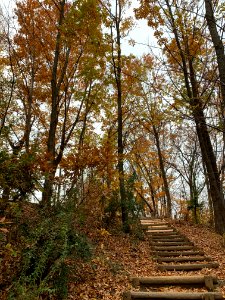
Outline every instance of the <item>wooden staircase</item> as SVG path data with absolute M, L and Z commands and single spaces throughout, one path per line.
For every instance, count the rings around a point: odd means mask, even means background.
M 181 234 L 173 227 L 165 221 L 153 219 L 142 219 L 141 223 L 146 232 L 149 237 L 150 243 L 153 253 L 153 258 L 157 263 L 157 269 L 162 272 L 168 271 L 173 272 L 186 271 L 184 272 L 200 270 L 204 268 L 212 269 L 220 266 L 209 257 L 205 256 L 204 252 L 197 248 L 188 238 Z M 139 291 L 129 291 L 123 293 L 123 300 L 160 299 L 160 300 L 169 299 L 202 299 L 206 300 L 225 299 L 221 293 L 217 291 L 218 283 L 218 279 L 213 276 L 179 276 L 159 276 L 140 278 L 132 278 L 131 281 L 134 288 L 139 289 Z M 199 292 L 192 292 L 191 288 L 200 288 Z M 174 288 L 179 288 L 179 292 L 170 291 Z M 185 292 L 181 290 L 185 288 Z

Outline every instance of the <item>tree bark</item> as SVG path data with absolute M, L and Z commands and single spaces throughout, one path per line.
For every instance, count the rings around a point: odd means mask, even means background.
M 212 40 L 216 53 L 218 68 L 219 72 L 220 84 L 222 100 L 222 107 L 221 105 L 222 111 L 223 125 L 225 125 L 225 57 L 224 48 L 223 42 L 220 37 L 217 29 L 216 22 L 213 10 L 213 7 L 212 0 L 205 0 L 205 5 L 206 13 L 205 15 L 208 27 Z M 224 127 L 223 129 L 225 129 L 225 126 Z
M 161 174 L 163 179 L 164 189 L 166 195 L 167 203 L 166 201 L 167 205 L 166 211 L 167 217 L 172 217 L 172 207 L 171 198 L 170 194 L 169 187 L 165 170 L 163 157 L 162 153 L 159 139 L 159 135 L 155 125 L 154 124 L 152 125 L 157 149 L 159 159 L 160 167 Z
M 126 194 L 124 178 L 124 156 L 123 133 L 123 122 L 122 99 L 122 94 L 121 71 L 122 67 L 121 56 L 121 32 L 120 34 L 121 15 L 122 9 L 120 0 L 116 0 L 116 12 L 115 19 L 116 35 L 117 53 L 116 60 L 113 53 L 114 48 L 112 50 L 113 64 L 115 77 L 116 81 L 117 91 L 117 125 L 118 123 L 117 132 L 117 142 L 118 164 L 119 181 L 120 199 L 122 219 L 123 228 L 124 232 L 128 233 L 130 231 L 127 200 Z
M 145 178 L 146 181 L 149 187 L 149 189 L 152 201 L 153 209 L 149 211 L 151 211 L 151 214 L 154 218 L 157 214 L 158 216 L 158 206 L 156 205 L 155 196 L 155 192 L 153 187 L 152 178 L 149 168 L 147 167 L 142 159 L 140 154 L 136 154 L 136 158 L 137 160 L 136 162 L 142 173 Z M 141 163 L 140 164 L 138 160 L 140 160 Z M 144 171 L 146 172 L 146 176 L 144 172 Z M 142 167 L 143 165 L 143 168 Z M 144 168 L 144 170 L 143 169 Z
M 52 71 L 51 87 L 52 93 L 51 113 L 50 120 L 50 126 L 48 135 L 47 146 L 47 153 L 49 157 L 49 168 L 48 173 L 45 177 L 44 188 L 42 196 L 42 205 L 46 207 L 51 207 L 51 201 L 53 190 L 53 184 L 56 170 L 57 166 L 55 165 L 56 147 L 55 149 L 56 132 L 58 121 L 58 110 L 59 102 L 58 98 L 59 94 L 59 87 L 57 83 L 57 73 L 60 56 L 60 49 L 61 33 L 60 28 L 57 33 L 54 59 Z M 58 25 L 59 27 L 63 24 L 64 14 L 65 0 L 60 2 L 60 12 Z
M 224 45 L 222 39 L 221 39 L 217 29 L 216 20 L 214 14 L 212 0 L 205 0 L 205 8 L 206 12 L 205 16 L 210 34 L 212 39 L 216 54 L 218 69 L 219 73 L 220 85 L 221 95 L 222 99 L 221 104 L 222 125 L 223 131 L 223 142 L 225 146 L 225 52 Z M 225 165 L 224 151 L 225 147 L 223 147 L 223 156 L 221 170 L 221 181 L 225 180 L 224 179 Z
M 185 53 L 182 48 L 178 31 L 174 17 L 169 0 L 166 0 L 168 10 L 174 35 L 178 49 L 181 59 L 182 66 L 187 94 L 194 119 L 196 127 L 197 134 L 201 150 L 203 163 L 205 164 L 210 187 L 210 192 L 213 205 L 215 221 L 215 228 L 218 233 L 223 234 L 225 231 L 225 211 L 224 198 L 215 156 L 214 153 L 205 118 L 203 110 L 203 106 L 200 99 L 198 90 L 198 86 L 193 65 L 194 56 L 193 58 L 189 52 L 189 47 L 187 42 L 186 37 L 182 36 L 185 47 Z
M 193 67 L 192 60 L 189 60 L 190 77 L 192 88 L 193 97 L 192 97 L 190 102 L 192 109 L 193 115 L 195 120 L 196 128 L 202 155 L 203 162 L 204 162 L 206 167 L 208 180 L 210 185 L 210 192 L 212 199 L 213 206 L 215 219 L 215 228 L 218 233 L 223 234 L 225 231 L 225 210 L 224 199 L 221 182 L 219 176 L 216 160 L 208 130 L 204 115 L 203 110 L 202 104 L 199 97 L 198 89 Z

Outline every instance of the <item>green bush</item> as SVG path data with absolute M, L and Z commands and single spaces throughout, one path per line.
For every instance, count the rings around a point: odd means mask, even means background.
M 38 224 L 35 229 L 31 229 L 26 237 L 26 245 L 27 245 L 22 254 L 21 272 L 19 278 L 15 279 L 13 289 L 10 295 L 9 299 L 30 299 L 28 300 L 37 299 L 42 295 L 50 299 L 53 295 L 57 297 L 57 299 L 64 299 L 67 295 L 67 286 L 69 271 L 69 267 L 66 263 L 66 259 L 69 257 L 75 260 L 79 258 L 86 260 L 91 257 L 91 247 L 86 237 L 74 231 L 71 225 L 71 219 L 67 213 L 62 213 L 55 216 L 47 218 Z
M 17 155 L 8 153 L 4 151 L 0 151 L 0 190 L 2 190 L 2 197 L 0 205 L 0 210 L 2 209 L 4 211 L 6 207 L 9 200 L 14 201 L 23 200 L 27 199 L 27 196 L 32 193 L 35 188 L 35 183 L 38 177 L 38 165 L 37 161 L 36 154 L 18 153 Z

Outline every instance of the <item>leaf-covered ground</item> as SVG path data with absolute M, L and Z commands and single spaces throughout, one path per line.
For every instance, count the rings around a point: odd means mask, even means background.
M 112 300 L 121 299 L 121 293 L 125 290 L 132 289 L 129 280 L 130 276 L 146 276 L 153 273 L 155 268 L 150 255 L 150 248 L 147 240 L 141 241 L 135 238 L 131 238 L 121 233 L 117 235 L 106 234 L 108 233 L 103 231 L 91 238 L 95 239 L 96 246 L 95 251 L 95 256 L 92 261 L 81 265 L 76 272 L 77 281 L 71 278 L 69 299 L 83 299 L 92 300 L 97 299 Z
M 75 264 L 74 271 L 70 278 L 69 293 L 68 299 L 78 300 L 95 300 L 99 299 L 110 300 L 122 300 L 121 295 L 123 291 L 132 289 L 129 281 L 129 277 L 136 276 L 172 275 L 179 274 L 183 275 L 188 274 L 212 274 L 223 280 L 225 277 L 225 250 L 222 237 L 213 232 L 213 230 L 203 226 L 192 225 L 183 223 L 174 223 L 173 225 L 182 233 L 184 234 L 209 256 L 220 264 L 219 269 L 203 269 L 202 271 L 190 272 L 160 272 L 156 270 L 156 265 L 151 256 L 151 251 L 147 237 L 143 240 L 128 236 L 121 233 L 114 234 L 110 234 L 103 229 L 89 235 L 93 243 L 94 242 L 96 246 L 94 251 L 95 255 L 91 261 L 85 263 Z M 224 295 L 225 295 L 225 287 L 220 287 Z M 74 265 L 72 260 L 67 263 L 72 266 Z M 175 290 L 179 290 L 177 287 Z
M 189 273 L 190 274 L 194 273 L 197 274 L 211 274 L 217 276 L 220 280 L 225 282 L 225 238 L 215 233 L 213 230 L 202 225 L 196 225 L 180 223 L 176 223 L 172 225 L 174 225 L 180 232 L 188 237 L 192 241 L 193 241 L 198 248 L 203 250 L 207 256 L 211 257 L 215 262 L 219 263 L 219 268 L 210 270 L 208 269 L 204 269 L 201 271 Z M 225 285 L 220 287 L 220 288 L 225 298 Z

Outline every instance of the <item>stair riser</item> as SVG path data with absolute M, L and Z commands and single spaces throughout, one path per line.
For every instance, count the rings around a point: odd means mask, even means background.
M 159 251 L 169 251 L 184 250 L 193 250 L 193 246 L 169 246 L 165 247 L 161 246 L 162 247 L 158 246 L 154 246 L 154 250 Z
M 200 270 L 204 268 L 209 268 L 209 269 L 213 268 L 217 268 L 219 265 L 215 263 L 210 263 L 212 264 L 196 264 L 172 265 L 160 265 L 158 266 L 158 270 L 163 271 L 189 271 Z
M 181 237 L 174 237 L 166 238 L 168 237 L 164 237 L 162 238 L 151 238 L 151 241 L 156 242 L 182 242 L 189 241 L 189 239 Z
M 150 244 L 153 246 L 173 246 L 188 245 L 192 245 L 192 246 L 195 244 L 189 241 L 183 242 L 165 242 L 159 241 L 161 242 L 151 242 Z
M 182 292 L 178 293 L 170 292 L 166 293 L 162 292 L 125 292 L 123 296 L 123 300 L 133 300 L 152 299 L 163 300 L 167 299 L 180 300 L 193 300 L 212 299 L 223 299 L 223 297 L 221 293 L 212 293 L 214 292 L 208 293 L 204 293 L 206 292 L 200 293 L 184 293 Z
M 184 258 L 180 257 L 174 258 L 167 258 L 169 257 L 163 258 L 155 258 L 154 261 L 155 259 L 158 263 L 167 262 L 190 262 L 207 261 L 211 261 L 211 258 L 202 256 L 203 257 L 190 257 Z
M 153 251 L 153 255 L 165 257 L 178 256 L 183 256 L 200 255 L 204 256 L 204 252 L 200 251 L 196 251 L 198 250 L 194 251 L 170 251 L 172 252 L 165 251 L 159 252 L 161 251 Z

